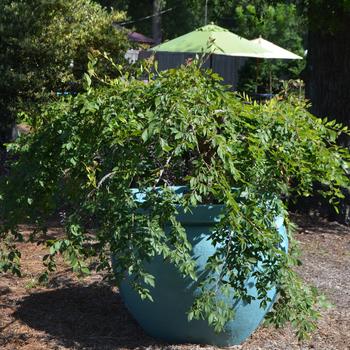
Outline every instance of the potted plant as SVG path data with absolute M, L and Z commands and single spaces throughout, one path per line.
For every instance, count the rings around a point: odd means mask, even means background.
M 297 99 L 282 101 L 273 100 L 259 105 L 228 91 L 215 73 L 200 70 L 195 62 L 179 69 L 161 73 L 156 78 L 150 73 L 148 84 L 131 76 L 107 80 L 95 87 L 90 86 L 94 76 L 92 63 L 85 92 L 75 97 L 69 96 L 44 108 L 35 130 L 10 147 L 18 157 L 11 167 L 10 175 L 3 179 L 0 187 L 3 248 L 0 260 L 2 269 L 18 272 L 19 253 L 12 243 L 22 238 L 16 226 L 25 219 L 37 225 L 33 235 L 45 234 L 46 219 L 58 212 L 62 213 L 67 236 L 56 240 L 43 240 L 49 246 L 49 254 L 43 258 L 48 270 L 54 270 L 56 254 L 63 254 L 74 269 L 83 273 L 89 273 L 87 261 L 97 257 L 97 269 L 113 270 L 110 258 L 112 254 L 114 272 L 127 304 L 141 324 L 151 323 L 153 335 L 176 341 L 202 342 L 226 345 L 242 342 L 257 326 L 268 310 L 268 319 L 280 326 L 290 320 L 301 338 L 315 327 L 318 293 L 304 284 L 293 268 L 298 264 L 286 204 L 283 200 L 292 193 L 310 195 L 314 183 L 320 182 L 328 189 L 322 193 L 333 201 L 342 196 L 340 188 L 348 186 L 346 172 L 349 152 L 336 144 L 337 135 L 348 130 L 334 123 L 320 120 L 308 113 L 305 103 Z M 163 325 L 186 332 L 172 336 Z M 285 226 L 288 230 L 290 250 L 286 253 L 287 243 Z M 148 314 L 135 310 L 136 306 L 146 309 Z M 184 294 L 176 296 L 178 286 Z M 254 316 L 246 317 L 250 310 Z M 182 324 L 176 324 L 178 316 Z

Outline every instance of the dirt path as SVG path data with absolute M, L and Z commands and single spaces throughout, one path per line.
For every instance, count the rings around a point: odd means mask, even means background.
M 117 290 L 102 282 L 102 276 L 94 275 L 84 280 L 78 279 L 61 263 L 59 269 L 52 277 L 48 286 L 44 288 L 37 285 L 36 279 L 41 271 L 41 260 L 45 250 L 33 244 L 27 244 L 23 251 L 23 277 L 19 279 L 11 276 L 2 276 L 0 280 L 0 349 L 7 350 L 21 349 L 26 350 L 119 349 L 164 350 L 219 349 L 212 347 L 187 344 L 171 345 L 163 343 L 147 336 L 133 320 L 124 307 Z M 300 270 L 304 278 L 319 287 L 333 303 L 334 307 L 324 312 L 317 331 L 309 342 L 300 345 L 289 327 L 282 330 L 270 328 L 260 328 L 245 344 L 230 348 L 239 350 L 280 349 L 292 349 L 341 350 L 350 349 L 350 229 L 337 224 L 318 220 L 307 219 L 299 216 L 294 218 L 301 225 L 297 238 L 301 243 L 304 264 Z M 59 233 L 59 229 L 52 229 L 51 233 Z

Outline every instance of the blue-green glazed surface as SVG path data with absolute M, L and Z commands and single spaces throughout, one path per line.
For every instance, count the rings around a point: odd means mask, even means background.
M 147 300 L 142 300 L 139 296 L 131 287 L 129 278 L 124 279 L 120 287 L 120 291 L 126 306 L 137 321 L 148 334 L 171 343 L 191 343 L 210 344 L 220 346 L 228 346 L 240 344 L 255 331 L 272 305 L 272 301 L 265 309 L 260 308 L 260 300 L 255 300 L 249 304 L 231 298 L 235 309 L 235 318 L 227 324 L 223 332 L 217 333 L 204 321 L 193 320 L 189 322 L 187 318 L 187 313 L 193 302 L 198 289 L 198 283 L 188 278 L 183 278 L 172 264 L 164 262 L 162 257 L 158 257 L 146 265 L 147 271 L 154 275 L 156 279 L 156 287 L 150 289 L 154 302 Z M 192 255 L 197 264 L 197 275 L 200 276 L 203 271 L 208 258 L 215 252 L 215 248 L 208 239 L 215 223 L 219 220 L 219 216 L 223 206 L 218 205 L 208 206 L 201 205 L 197 207 L 190 213 L 181 213 L 178 218 L 186 230 L 188 238 L 192 245 Z M 283 238 L 282 247 L 287 250 L 288 241 L 282 217 L 278 217 L 275 222 L 276 227 Z M 250 278 L 246 282 L 249 292 L 252 296 L 257 296 L 254 279 Z M 269 292 L 269 297 L 274 300 L 276 296 L 276 291 L 273 287 Z M 223 298 L 219 294 L 217 298 Z

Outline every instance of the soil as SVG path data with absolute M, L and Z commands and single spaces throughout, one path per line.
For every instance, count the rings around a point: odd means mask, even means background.
M 0 281 L 0 349 L 7 350 L 23 349 L 28 350 L 118 349 L 123 350 L 184 350 L 197 349 L 216 350 L 220 348 L 189 344 L 167 344 L 147 336 L 132 318 L 125 308 L 116 288 L 103 281 L 102 274 L 94 274 L 84 279 L 80 279 L 73 274 L 61 260 L 56 273 L 51 276 L 49 283 L 45 287 L 38 284 L 37 279 L 42 270 L 41 260 L 46 251 L 42 246 L 27 243 L 21 247 L 23 256 L 22 267 L 24 275 L 20 278 L 2 274 Z M 299 343 L 289 326 L 282 329 L 275 329 L 271 327 L 261 327 L 244 344 L 229 348 L 238 350 L 281 349 L 294 349 L 341 350 L 350 349 L 350 278 L 349 274 L 350 254 L 350 228 L 315 217 L 294 216 L 294 220 L 298 223 L 299 229 L 296 237 L 301 243 L 303 264 L 299 271 L 305 280 L 314 284 L 325 294 L 333 305 L 330 309 L 323 311 L 317 330 L 307 342 Z M 60 229 L 52 227 L 48 234 L 56 235 L 61 233 Z M 28 231 L 28 227 L 23 226 L 23 232 Z

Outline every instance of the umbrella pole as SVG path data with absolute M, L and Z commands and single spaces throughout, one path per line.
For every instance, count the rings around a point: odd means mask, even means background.
M 269 91 L 271 95 L 272 93 L 272 75 L 271 68 L 271 64 L 269 61 Z
M 256 58 L 256 81 L 255 92 L 257 95 L 258 91 L 258 86 L 259 70 L 259 65 L 260 61 L 259 58 Z
M 213 67 L 213 54 L 210 54 L 209 61 L 209 67 L 212 71 Z

